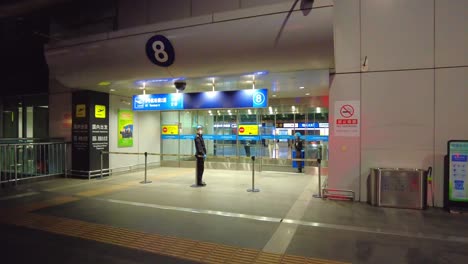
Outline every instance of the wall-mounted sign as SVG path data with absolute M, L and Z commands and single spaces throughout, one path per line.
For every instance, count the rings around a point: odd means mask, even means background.
M 95 118 L 106 118 L 106 106 L 104 105 L 95 105 Z
M 199 93 L 184 93 L 162 94 L 155 94 L 137 95 L 133 96 L 133 110 L 138 111 L 178 110 L 193 109 L 198 109 L 251 108 L 264 108 L 268 106 L 268 89 L 247 89 L 249 90 L 227 91 L 201 92 Z
M 257 125 L 248 125 L 240 124 L 238 130 L 238 134 L 243 136 L 252 135 L 258 135 L 259 131 L 259 126 Z
M 162 135 L 178 135 L 179 133 L 179 129 L 178 125 L 163 125 L 161 129 L 162 129 L 161 132 Z
M 448 168 L 449 172 L 449 193 L 448 197 L 450 201 L 457 202 L 468 202 L 468 141 L 450 141 L 448 146 L 449 150 L 449 164 Z
M 86 104 L 77 104 L 76 106 L 76 110 L 75 115 L 77 118 L 82 118 L 86 117 Z
M 352 137 L 360 137 L 360 101 L 335 101 L 334 124 L 334 130 L 335 136 Z
M 118 135 L 118 147 L 132 147 L 133 145 L 133 134 L 134 130 L 133 117 L 133 112 L 130 110 L 119 110 L 118 113 L 118 130 L 119 128 Z
M 148 40 L 145 47 L 147 56 L 150 61 L 156 65 L 163 67 L 169 67 L 174 63 L 175 59 L 175 52 L 173 47 L 170 41 L 165 37 L 161 35 L 155 35 Z

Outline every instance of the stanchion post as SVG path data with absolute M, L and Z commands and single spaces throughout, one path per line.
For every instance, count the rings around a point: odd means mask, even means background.
M 18 181 L 17 176 L 18 176 L 17 165 L 18 161 L 17 163 L 17 147 L 15 144 L 14 149 L 14 161 L 15 177 L 15 184 L 16 186 Z
M 103 152 L 101 149 L 100 156 L 100 176 L 102 180 L 103 177 Z
M 318 198 L 322 198 L 321 181 L 321 159 L 319 159 L 321 158 L 317 159 L 318 167 L 318 194 L 314 195 L 313 196 L 313 197 Z
M 151 183 L 151 181 L 147 181 L 147 158 L 148 154 L 146 151 L 144 154 L 144 162 L 145 160 L 144 169 L 144 181 L 140 182 L 143 184 Z
M 251 156 L 252 162 L 252 187 L 251 189 L 247 189 L 247 192 L 260 192 L 260 190 L 259 189 L 255 189 L 255 156 Z
M 68 160 L 67 145 L 68 144 L 64 143 L 64 175 L 66 179 L 67 177 L 67 166 Z M 44 160 L 45 162 L 45 157 Z

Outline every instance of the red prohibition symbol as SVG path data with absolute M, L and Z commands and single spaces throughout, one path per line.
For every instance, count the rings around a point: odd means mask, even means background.
M 343 118 L 349 118 L 353 116 L 354 112 L 354 107 L 348 104 L 347 105 L 343 105 L 340 109 L 340 113 Z

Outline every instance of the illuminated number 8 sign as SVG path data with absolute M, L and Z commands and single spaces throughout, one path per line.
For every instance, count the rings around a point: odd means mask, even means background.
M 266 100 L 266 98 L 264 94 L 260 92 L 257 92 L 253 94 L 253 106 L 256 107 L 263 106 Z
M 164 67 L 168 67 L 172 65 L 175 59 L 175 54 L 174 49 L 170 41 L 165 37 L 161 35 L 155 35 L 148 40 L 146 44 L 146 54 L 149 60 L 153 63 L 159 66 Z

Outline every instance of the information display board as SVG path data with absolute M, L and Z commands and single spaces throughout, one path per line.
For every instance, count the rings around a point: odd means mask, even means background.
M 449 174 L 448 181 L 449 179 L 448 188 L 448 197 L 449 201 L 456 202 L 463 202 L 468 204 L 468 141 L 460 141 L 454 140 L 448 142 L 448 170 Z

